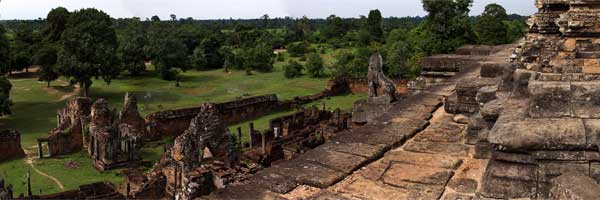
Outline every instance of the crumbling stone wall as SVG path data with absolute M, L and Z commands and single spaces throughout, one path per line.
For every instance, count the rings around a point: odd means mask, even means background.
M 239 164 L 239 156 L 234 156 L 237 154 L 235 145 L 232 141 L 232 134 L 229 133 L 223 118 L 216 104 L 205 104 L 198 108 L 200 110 L 199 114 L 192 119 L 187 130 L 181 135 L 176 138 L 173 147 L 166 152 L 158 163 L 157 162 L 149 174 L 146 182 L 141 185 L 137 191 L 132 191 L 129 195 L 136 198 L 141 197 L 163 198 L 152 196 L 162 194 L 169 197 L 175 197 L 181 199 L 190 199 L 199 195 L 209 193 L 213 190 L 207 191 L 207 187 L 215 187 L 214 183 L 210 182 L 214 176 L 213 170 L 201 170 L 209 164 L 205 161 L 206 157 L 204 150 L 208 149 L 213 159 L 223 163 L 225 168 L 232 168 Z
M 67 106 L 63 109 L 58 111 L 57 118 L 57 128 L 52 130 L 47 138 L 40 139 L 48 142 L 48 148 L 51 156 L 63 155 L 81 150 L 85 143 L 87 143 L 84 138 L 84 130 L 85 126 L 89 121 L 92 102 L 90 98 L 78 97 L 67 101 Z
M 88 151 L 93 160 L 94 166 L 99 170 L 107 170 L 119 167 L 137 165 L 142 161 L 141 153 L 142 143 L 145 131 L 143 122 L 137 111 L 136 98 L 128 93 L 125 97 L 124 110 L 117 115 L 116 110 L 111 110 L 108 105 L 107 101 L 103 99 L 99 99 L 93 103 L 91 114 L 91 121 L 89 125 L 89 139 L 90 143 Z
M 4 130 L 0 131 L 0 162 L 8 160 L 17 158 L 21 158 L 25 156 L 25 154 L 21 146 L 21 140 L 20 133 L 14 130 Z
M 82 185 L 77 189 L 53 194 L 29 197 L 25 199 L 107 199 L 122 200 L 126 199 L 116 188 L 112 183 L 108 182 L 98 182 L 96 183 Z

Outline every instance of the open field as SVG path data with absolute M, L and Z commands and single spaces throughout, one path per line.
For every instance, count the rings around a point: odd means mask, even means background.
M 295 79 L 285 79 L 281 67 L 285 62 L 275 62 L 275 72 L 269 73 L 259 73 L 249 76 L 242 71 L 233 71 L 227 74 L 221 70 L 201 71 L 188 71 L 183 73 L 183 81 L 180 87 L 175 87 L 174 82 L 165 81 L 151 74 L 138 77 L 129 77 L 125 76 L 113 81 L 108 85 L 100 80 L 96 80 L 89 91 L 92 98 L 105 98 L 110 102 L 110 106 L 121 110 L 124 92 L 134 92 L 138 98 L 138 107 L 143 116 L 160 110 L 195 106 L 208 102 L 222 102 L 240 98 L 275 93 L 281 99 L 290 99 L 296 96 L 302 96 L 317 93 L 325 89 L 328 79 L 315 79 L 305 76 Z M 22 134 L 22 146 L 30 151 L 35 152 L 36 139 L 47 135 L 50 130 L 56 126 L 56 111 L 65 106 L 65 102 L 68 98 L 78 95 L 78 89 L 68 84 L 67 79 L 62 78 L 52 83 L 50 88 L 46 87 L 46 83 L 38 82 L 36 77 L 11 78 L 13 86 L 11 97 L 14 103 L 12 109 L 14 114 L 0 119 L 0 128 L 16 129 Z M 122 179 L 119 169 L 106 172 L 98 172 L 91 165 L 91 160 L 82 151 L 60 157 L 40 160 L 35 158 L 32 163 L 38 170 L 55 178 L 64 185 L 65 190 L 74 189 L 80 185 L 100 181 L 108 181 L 118 184 Z M 41 189 L 44 194 L 62 191 L 53 180 L 38 174 L 23 159 L 0 163 L 0 175 L 14 185 L 15 193 L 27 193 L 26 176 L 27 171 L 31 171 L 33 194 L 39 194 Z M 366 96 L 362 94 L 349 94 L 347 95 L 325 99 L 305 106 L 317 105 L 321 107 L 324 101 L 328 109 L 350 109 L 354 101 Z M 241 126 L 246 134 L 249 122 L 254 122 L 257 129 L 266 129 L 270 119 L 296 112 L 293 110 L 275 113 L 230 127 L 234 133 L 236 128 Z M 143 150 L 143 158 L 148 163 L 152 163 L 159 159 L 163 150 L 161 143 L 146 145 Z M 65 167 L 70 161 L 77 164 L 77 168 L 72 169 Z M 166 138 L 162 143 L 169 142 Z M 153 165 L 147 165 L 146 170 Z M 331 61 L 331 57 L 325 59 Z

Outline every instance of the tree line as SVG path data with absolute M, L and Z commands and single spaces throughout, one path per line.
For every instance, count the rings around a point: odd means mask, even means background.
M 420 60 L 426 56 L 439 53 L 448 53 L 465 44 L 485 44 L 492 45 L 510 43 L 522 37 L 527 32 L 523 17 L 507 14 L 505 9 L 496 4 L 489 4 L 481 16 L 469 17 L 472 0 L 422 0 L 423 6 L 428 13 L 426 17 L 384 18 L 379 10 L 371 10 L 368 15 L 357 18 L 342 18 L 333 14 L 325 19 L 291 18 L 270 18 L 266 14 L 257 19 L 243 20 L 196 20 L 189 18 L 179 19 L 174 14 L 168 19 L 160 19 L 157 15 L 143 20 L 139 18 L 115 19 L 104 12 L 93 8 L 72 11 L 59 7 L 51 10 L 45 19 L 26 21 L 3 21 L 9 30 L 0 25 L 0 73 L 7 74 L 16 71 L 27 71 L 29 66 L 39 66 L 38 75 L 40 80 L 49 83 L 63 76 L 81 87 L 85 97 L 94 80 L 101 80 L 109 84 L 114 79 L 122 75 L 131 76 L 154 74 L 165 80 L 175 81 L 179 85 L 181 71 L 218 69 L 231 70 L 242 70 L 249 74 L 256 72 L 272 72 L 274 61 L 286 61 L 284 53 L 274 54 L 274 49 L 286 49 L 289 55 L 299 59 L 289 59 L 283 70 L 286 77 L 293 78 L 307 74 L 313 77 L 340 76 L 364 76 L 368 69 L 368 57 L 375 52 L 382 53 L 385 61 L 385 69 L 389 76 L 400 78 L 412 78 L 420 73 Z M 335 64 L 324 63 L 322 55 L 335 51 Z M 11 104 L 0 100 L 0 107 Z M 0 89 L 7 88 L 0 80 Z

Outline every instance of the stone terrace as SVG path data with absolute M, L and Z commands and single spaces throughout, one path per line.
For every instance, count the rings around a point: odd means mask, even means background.
M 440 199 L 469 199 L 474 196 L 488 161 L 473 159 L 474 146 L 465 144 L 466 125 L 455 123 L 451 114 L 445 113 L 442 105 L 445 98 L 454 93 L 455 84 L 459 80 L 478 77 L 479 66 L 463 71 L 446 83 L 428 87 L 423 93 L 413 94 L 404 101 L 394 104 L 389 112 L 363 127 L 340 133 L 332 141 L 306 153 L 296 159 L 279 163 L 256 174 L 246 184 L 229 187 L 211 194 L 207 199 Z M 508 62 L 509 47 L 481 62 L 494 61 Z

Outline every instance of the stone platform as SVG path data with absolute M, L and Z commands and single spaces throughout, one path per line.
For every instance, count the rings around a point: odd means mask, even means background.
M 480 72 L 479 67 L 473 67 L 461 72 L 443 84 L 428 86 L 424 92 L 413 94 L 403 101 L 392 104 L 386 113 L 362 127 L 340 133 L 331 141 L 304 154 L 293 160 L 280 162 L 256 174 L 246 183 L 219 190 L 203 198 L 210 199 L 472 199 L 480 186 L 480 181 L 489 160 L 473 158 L 475 146 L 465 144 L 467 125 L 454 122 L 453 115 L 445 112 L 443 108 L 443 100 L 455 93 L 455 85 L 460 80 L 476 78 Z M 507 49 L 499 54 L 487 57 L 497 60 L 508 60 Z

